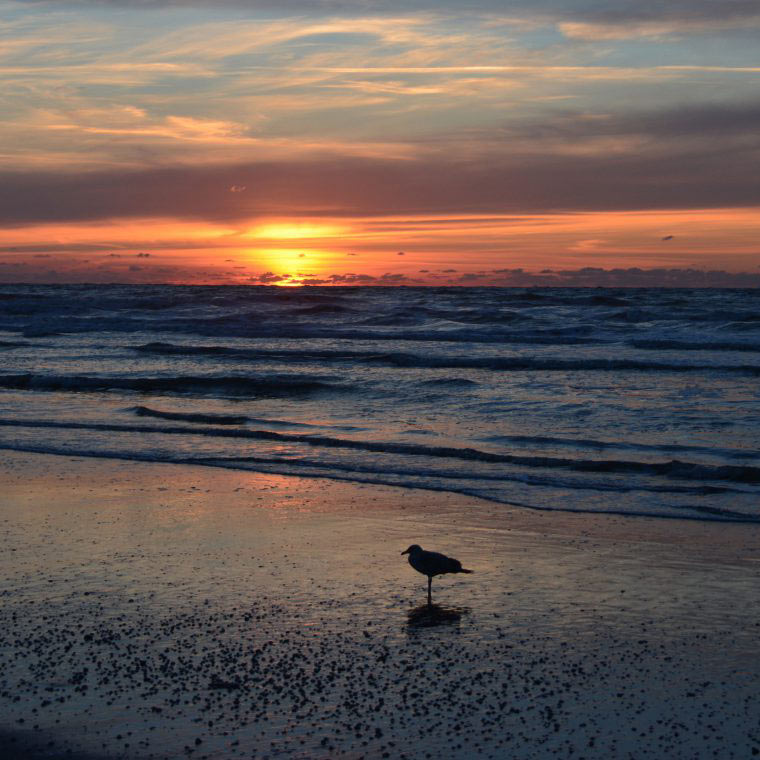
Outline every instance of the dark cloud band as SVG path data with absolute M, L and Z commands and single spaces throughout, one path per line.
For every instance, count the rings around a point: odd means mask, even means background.
M 723 22 L 758 17 L 760 13 L 756 0 L 671 0 L 667 3 L 636 0 L 518 0 L 472 0 L 464 7 L 460 0 L 339 0 L 68 0 L 68 6 L 111 6 L 137 10 L 183 8 L 210 8 L 217 10 L 224 8 L 246 11 L 252 14 L 275 11 L 281 16 L 289 13 L 314 15 L 327 14 L 344 14 L 348 15 L 429 12 L 454 13 L 487 13 L 507 17 L 536 17 L 548 20 L 575 20 L 591 23 L 623 23 L 627 21 L 647 22 L 682 19 Z M 16 0 L 19 4 L 54 7 L 62 5 L 58 0 Z
M 497 212 L 528 213 L 567 211 L 701 208 L 760 205 L 760 191 L 755 166 L 745 151 L 717 146 L 712 152 L 695 151 L 673 156 L 505 156 L 487 161 L 444 161 L 440 160 L 394 161 L 343 158 L 295 163 L 265 163 L 195 168 L 149 169 L 141 171 L 110 171 L 95 173 L 0 173 L 0 224 L 8 226 L 48 222 L 89 221 L 112 218 L 169 217 L 186 219 L 231 220 L 270 216 L 374 216 L 408 214 L 451 214 Z M 230 187 L 246 186 L 246 192 L 230 192 Z

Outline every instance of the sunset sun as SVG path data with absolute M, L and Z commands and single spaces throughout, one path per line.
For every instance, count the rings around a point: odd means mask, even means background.
M 305 279 L 321 274 L 323 270 L 323 261 L 327 252 L 318 249 L 308 248 L 281 248 L 273 248 L 249 249 L 249 259 L 252 265 L 263 268 L 272 274 L 277 275 L 279 279 L 272 278 L 272 282 L 281 285 L 298 285 Z

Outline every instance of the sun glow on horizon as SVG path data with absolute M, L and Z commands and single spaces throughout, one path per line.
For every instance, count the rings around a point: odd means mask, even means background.
M 298 285 L 304 280 L 319 276 L 325 273 L 324 259 L 330 255 L 328 251 L 310 248 L 272 248 L 260 249 L 248 249 L 247 255 L 252 266 L 262 267 L 279 278 L 272 281 L 282 285 Z
M 526 214 L 403 214 L 316 219 L 284 217 L 223 222 L 165 217 L 62 222 L 22 225 L 6 229 L 0 249 L 0 281 L 40 281 L 216 283 L 297 285 L 381 282 L 385 284 L 499 284 L 509 271 L 539 272 L 544 269 L 567 270 L 587 267 L 712 269 L 733 272 L 756 272 L 760 263 L 756 240 L 760 214 L 758 207 L 714 208 Z

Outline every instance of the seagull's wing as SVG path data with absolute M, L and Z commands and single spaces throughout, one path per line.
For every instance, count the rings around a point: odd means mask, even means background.
M 461 562 L 459 560 L 452 558 L 447 558 L 448 562 L 448 568 L 447 572 L 456 573 L 461 572 L 462 568 Z
M 425 552 L 425 562 L 430 571 L 436 574 L 455 573 L 461 571 L 461 563 L 457 560 L 437 552 Z

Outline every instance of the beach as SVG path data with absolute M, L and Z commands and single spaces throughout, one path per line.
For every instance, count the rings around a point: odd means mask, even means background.
M 0 625 L 3 666 L 0 694 L 4 751 L 8 757 L 88 756 L 113 758 L 232 757 L 747 757 L 760 751 L 760 710 L 756 696 L 760 545 L 757 525 L 520 510 L 456 494 L 182 465 L 4 452 L 0 460 L 3 501 L 2 603 Z M 455 556 L 475 573 L 433 579 L 433 611 L 425 609 L 426 581 L 399 555 L 411 542 Z
M 758 56 L 760 2 L 738 0 L 662 3 L 616 0 L 429 2 L 318 0 L 0 0 L 0 155 L 0 760 L 760 760 L 760 226 Z

